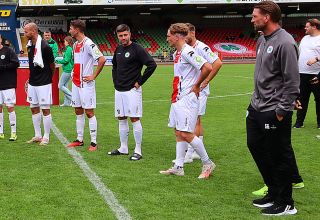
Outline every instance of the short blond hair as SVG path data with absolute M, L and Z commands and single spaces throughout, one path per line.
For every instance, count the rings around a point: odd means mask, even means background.
M 171 24 L 171 26 L 169 28 L 170 33 L 173 34 L 179 34 L 185 37 L 186 35 L 187 37 L 189 29 L 188 26 L 184 23 L 174 23 L 176 24 Z

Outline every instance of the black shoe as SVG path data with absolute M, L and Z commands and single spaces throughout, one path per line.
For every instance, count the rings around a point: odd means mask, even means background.
M 136 153 L 135 153 L 128 159 L 136 161 L 142 159 L 142 156 L 140 154 Z
M 267 208 L 261 210 L 261 214 L 263 215 L 274 216 L 289 215 L 293 215 L 297 213 L 297 209 L 292 205 L 283 205 L 275 204 Z
M 253 200 L 253 205 L 260 208 L 266 208 L 272 206 L 274 202 L 273 198 L 271 198 L 268 194 L 262 198 Z
M 317 128 L 320 129 L 320 124 L 318 124 Z
M 110 152 L 106 153 L 111 156 L 124 155 L 128 155 L 128 153 L 123 153 L 119 152 L 116 148 L 116 150 L 114 150 Z
M 297 129 L 305 127 L 304 126 L 304 125 L 299 123 L 295 123 L 293 127 L 293 128 L 297 128 Z

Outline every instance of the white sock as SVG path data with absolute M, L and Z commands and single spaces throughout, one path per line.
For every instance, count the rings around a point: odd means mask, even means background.
M 190 144 L 199 155 L 203 164 L 209 164 L 213 162 L 210 160 L 203 143 L 199 137 L 195 136 L 193 140 L 190 143 Z
M 81 141 L 79 142 L 83 141 L 84 127 L 85 123 L 85 119 L 84 114 L 80 115 L 76 115 L 76 122 L 77 136 L 77 140 Z
M 89 127 L 90 131 L 91 141 L 92 142 L 96 144 L 97 142 L 97 123 L 96 116 L 92 116 L 94 117 L 89 118 Z
M 128 141 L 129 129 L 128 120 L 126 119 L 123 120 L 119 120 L 119 133 L 121 146 L 120 147 L 118 150 L 119 152 L 128 154 Z
M 32 114 L 32 119 L 34 128 L 35 136 L 36 137 L 42 138 L 41 129 L 41 113 L 36 113 L 38 114 Z
M 0 134 L 3 134 L 3 128 L 4 124 L 3 117 L 3 112 L 1 112 L 0 115 Z
M 49 140 L 51 127 L 52 125 L 52 117 L 50 113 L 49 115 L 45 116 L 43 116 L 44 133 L 43 139 L 44 138 L 45 138 Z
M 142 141 L 142 137 L 143 131 L 142 126 L 140 120 L 137 121 L 131 124 L 133 124 L 133 129 L 134 137 L 136 145 L 134 152 L 139 154 L 142 155 L 141 145 Z
M 186 154 L 188 143 L 184 141 L 182 142 L 177 142 L 176 145 L 176 158 L 175 165 L 176 167 L 180 166 L 178 167 L 183 167 L 184 165 L 184 159 Z
M 199 136 L 200 139 L 203 143 L 204 136 Z
M 16 133 L 16 115 L 15 111 L 9 113 L 9 118 L 11 130 L 11 133 Z
M 192 155 L 194 151 L 193 147 L 189 144 L 188 143 L 188 148 L 186 154 L 186 156 L 184 157 L 188 158 L 192 158 Z

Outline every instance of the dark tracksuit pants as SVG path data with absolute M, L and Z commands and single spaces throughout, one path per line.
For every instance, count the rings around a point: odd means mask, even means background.
M 277 119 L 275 111 L 258 112 L 249 106 L 248 111 L 249 113 L 246 119 L 247 133 L 247 141 L 248 147 L 263 178 L 265 183 L 268 187 L 268 194 L 273 198 L 276 203 L 293 205 L 292 192 L 292 179 L 295 160 L 294 152 L 292 148 L 291 141 L 292 112 L 288 112 L 287 114 L 281 122 Z
M 320 126 L 320 84 L 311 84 L 310 81 L 313 78 L 317 76 L 318 75 L 304 74 L 300 74 L 300 92 L 299 101 L 300 99 L 302 109 L 301 110 L 297 110 L 297 118 L 296 123 L 302 125 L 303 125 L 307 112 L 308 108 L 309 100 L 311 92 L 312 92 L 315 98 L 316 109 L 317 121 L 317 125 Z

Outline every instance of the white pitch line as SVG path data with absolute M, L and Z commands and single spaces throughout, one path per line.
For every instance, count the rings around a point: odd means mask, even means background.
M 98 175 L 91 169 L 87 163 L 83 158 L 79 152 L 78 152 L 73 148 L 69 148 L 66 146 L 70 143 L 54 123 L 52 123 L 52 130 L 61 143 L 62 144 L 64 145 L 68 152 L 81 169 L 90 182 L 94 185 L 95 188 L 103 198 L 104 200 L 111 209 L 115 215 L 117 219 L 122 220 L 131 220 L 132 218 L 128 212 L 126 210 L 119 202 L 116 198 L 111 190 L 103 183 Z
M 219 98 L 234 97 L 241 96 L 252 95 L 253 92 L 249 92 L 245 93 L 233 94 L 228 95 L 214 96 L 209 96 L 208 99 L 215 99 Z M 160 102 L 170 102 L 170 100 L 168 99 L 160 99 L 156 100 L 143 100 L 143 103 L 147 103 Z M 97 105 L 103 105 L 112 104 L 115 102 L 113 101 L 107 101 L 105 102 L 97 103 Z

